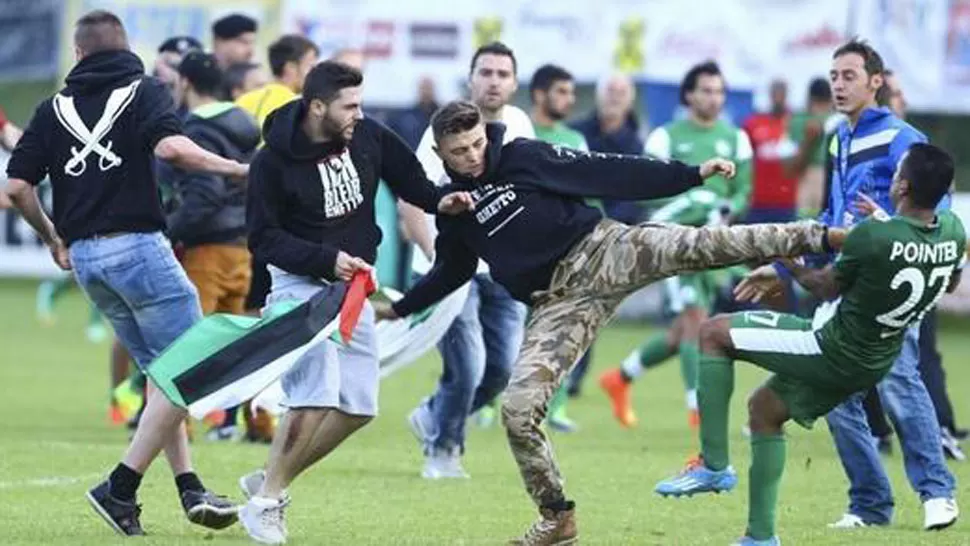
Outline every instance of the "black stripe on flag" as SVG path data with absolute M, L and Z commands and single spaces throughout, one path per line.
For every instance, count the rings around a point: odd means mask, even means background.
M 310 299 L 279 318 L 233 342 L 173 379 L 187 406 L 247 376 L 306 343 L 338 317 L 348 286 L 341 282 L 324 287 Z

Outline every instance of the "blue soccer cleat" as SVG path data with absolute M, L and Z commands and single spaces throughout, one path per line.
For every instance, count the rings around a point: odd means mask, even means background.
M 656 492 L 662 496 L 672 496 L 676 497 L 685 496 L 689 497 L 699 493 L 718 493 L 732 490 L 737 484 L 737 476 L 732 466 L 718 472 L 707 468 L 702 459 L 699 457 L 688 462 L 687 466 L 676 476 L 659 482 L 655 488 Z
M 734 546 L 781 546 L 781 542 L 777 535 L 765 540 L 757 540 L 750 537 L 746 536 L 731 545 Z

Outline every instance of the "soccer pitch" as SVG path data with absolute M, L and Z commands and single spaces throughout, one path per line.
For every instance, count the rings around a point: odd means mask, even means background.
M 109 343 L 91 344 L 84 337 L 87 307 L 76 290 L 59 302 L 57 325 L 44 328 L 33 319 L 35 283 L 4 281 L 0 283 L 0 381 L 4 411 L 0 438 L 0 545 L 102 545 L 122 542 L 87 505 L 82 494 L 116 463 L 127 441 L 127 431 L 107 424 Z M 383 381 L 378 420 L 296 481 L 287 515 L 291 544 L 390 545 L 499 545 L 524 531 L 536 515 L 523 487 L 500 426 L 482 431 L 470 423 L 465 465 L 471 480 L 431 482 L 420 479 L 421 451 L 406 425 L 406 414 L 432 389 L 440 370 L 436 353 Z M 571 404 L 570 414 L 583 428 L 576 435 L 552 435 L 569 496 L 576 500 L 581 543 L 601 545 L 727 545 L 743 534 L 746 517 L 748 445 L 739 430 L 746 417 L 745 398 L 765 375 L 747 364 L 739 364 L 731 424 L 733 465 L 739 470 L 740 487 L 730 494 L 671 500 L 653 494 L 654 483 L 678 470 L 697 447 L 696 436 L 687 427 L 678 367 L 674 361 L 643 376 L 633 391 L 640 426 L 624 431 L 613 421 L 607 401 L 595 382 L 600 371 L 616 364 L 645 336 L 645 327 L 615 326 L 603 333 L 595 348 L 594 365 L 582 397 Z M 812 432 L 789 426 L 789 460 L 781 486 L 778 531 L 783 543 L 791 545 L 871 544 L 876 545 L 970 545 L 970 529 L 963 520 L 941 534 L 923 532 L 921 506 L 905 479 L 899 448 L 886 462 L 896 493 L 896 517 L 891 528 L 838 531 L 825 528 L 845 511 L 847 483 L 823 421 Z M 149 534 L 139 545 L 252 544 L 240 525 L 214 535 L 184 520 L 168 465 L 161 459 L 149 470 L 140 493 L 143 525 Z M 193 453 L 196 467 L 207 486 L 240 501 L 236 478 L 264 464 L 267 446 L 206 443 L 197 425 Z M 970 372 L 965 365 L 970 343 L 965 324 L 944 323 L 941 343 L 958 420 L 970 424 L 970 399 L 962 395 L 970 384 Z M 970 510 L 968 463 L 953 463 L 963 510 Z

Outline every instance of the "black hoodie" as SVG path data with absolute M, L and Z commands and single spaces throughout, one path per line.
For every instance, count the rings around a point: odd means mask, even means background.
M 453 183 L 444 187 L 443 191 L 470 191 L 475 201 L 475 210 L 458 216 L 437 216 L 436 262 L 431 271 L 394 305 L 395 312 L 402 317 L 430 306 L 472 278 L 479 256 L 488 264 L 493 278 L 520 301 L 530 305 L 533 292 L 547 289 L 556 266 L 577 242 L 587 236 L 602 219 L 599 210 L 585 204 L 582 198 L 649 199 L 673 196 L 702 183 L 698 168 L 674 161 L 667 162 L 639 156 L 585 152 L 528 139 L 516 139 L 503 146 L 504 125 L 489 123 L 486 128 L 488 142 L 485 173 L 477 179 L 464 178 L 445 167 Z
M 175 211 L 168 216 L 168 234 L 171 239 L 189 246 L 235 242 L 244 239 L 246 232 L 246 186 L 227 177 L 201 173 L 188 173 L 164 164 L 159 171 L 160 182 L 168 181 L 174 191 Z M 255 120 L 245 111 L 229 102 L 217 102 L 198 108 L 187 117 L 185 123 L 185 134 L 201 147 L 221 156 L 243 163 L 249 163 L 260 141 L 260 132 Z
M 7 170 L 8 176 L 38 185 L 49 173 L 53 188 L 53 216 L 57 231 L 67 244 L 75 240 L 115 232 L 146 232 L 163 230 L 165 226 L 154 175 L 154 148 L 162 138 L 181 133 L 181 123 L 175 114 L 173 101 L 167 88 L 155 78 L 145 76 L 143 63 L 130 51 L 107 51 L 85 57 L 68 74 L 64 90 L 40 104 L 12 155 Z M 106 112 L 110 104 L 116 106 L 113 116 Z M 102 129 L 97 136 L 90 134 L 94 129 Z
M 266 146 L 257 153 L 250 168 L 247 213 L 250 247 L 256 259 L 296 275 L 333 280 L 336 257 L 339 250 L 373 264 L 382 235 L 375 218 L 374 202 L 379 180 L 384 180 L 398 197 L 431 213 L 435 212 L 442 190 L 428 181 L 420 163 L 400 137 L 373 119 L 366 118 L 357 123 L 351 143 L 312 143 L 301 127 L 306 108 L 299 99 L 274 111 L 267 119 L 263 128 Z

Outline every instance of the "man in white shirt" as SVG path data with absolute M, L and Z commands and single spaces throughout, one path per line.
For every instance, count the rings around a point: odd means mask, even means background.
M 464 428 L 467 417 L 494 399 L 506 386 L 522 341 L 526 307 L 514 300 L 506 290 L 491 279 L 487 265 L 480 261 L 476 275 L 468 286 L 468 294 L 461 311 L 439 344 L 444 369 L 436 392 L 421 403 L 409 416 L 410 426 L 424 447 L 426 459 L 422 475 L 428 479 L 468 477 L 461 465 L 461 456 L 464 450 Z M 506 124 L 505 142 L 521 137 L 536 138 L 531 121 L 524 111 L 507 103 L 517 89 L 516 60 L 511 49 L 498 41 L 479 48 L 472 58 L 469 77 L 470 99 L 479 106 L 488 121 L 498 121 Z M 416 244 L 412 267 L 416 274 L 425 274 L 431 267 L 436 233 L 433 217 L 402 201 L 399 205 L 405 237 Z M 449 182 L 442 162 L 433 149 L 434 140 L 430 126 L 423 136 L 416 153 L 430 180 L 440 185 Z

